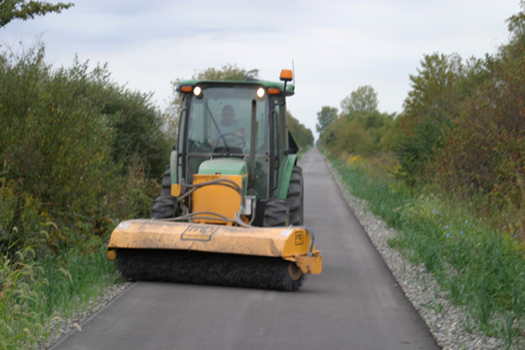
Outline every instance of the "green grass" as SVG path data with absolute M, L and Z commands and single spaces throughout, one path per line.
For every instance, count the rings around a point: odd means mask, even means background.
M 6 255 L 0 257 L 0 280 L 2 288 L 0 292 L 0 349 L 31 349 L 40 341 L 45 342 L 49 334 L 49 325 L 54 321 L 60 321 L 72 316 L 75 312 L 86 310 L 89 306 L 89 301 L 94 300 L 101 295 L 105 288 L 116 283 L 120 279 L 113 263 L 107 260 L 104 247 L 90 254 L 82 254 L 73 251 L 61 254 L 54 259 L 50 258 L 41 262 L 34 261 L 34 252 L 29 248 L 20 251 L 10 258 Z
M 388 242 L 391 246 L 404 252 L 412 262 L 424 264 L 429 272 L 433 274 L 443 290 L 454 304 L 464 306 L 475 326 L 487 335 L 501 337 L 509 348 L 518 336 L 523 336 L 525 325 L 525 262 L 522 242 L 510 235 L 498 232 L 489 225 L 493 218 L 482 218 L 473 213 L 469 200 L 455 198 L 451 195 L 436 193 L 425 187 L 410 187 L 390 176 L 370 176 L 371 173 L 377 174 L 377 169 L 372 169 L 363 162 L 356 164 L 336 160 L 331 161 L 345 184 L 354 196 L 367 200 L 373 213 L 382 217 L 388 225 L 397 229 L 400 235 Z

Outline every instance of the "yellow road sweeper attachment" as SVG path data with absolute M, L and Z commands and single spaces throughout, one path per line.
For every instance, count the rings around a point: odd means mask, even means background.
M 285 83 L 274 83 L 258 81 L 236 82 L 199 81 L 195 80 L 181 82 L 177 88 L 183 97 L 183 107 L 180 117 L 179 135 L 164 176 L 161 195 L 155 199 L 152 211 L 152 219 L 140 219 L 121 222 L 112 234 L 108 246 L 108 259 L 116 260 L 122 275 L 131 280 L 152 280 L 284 290 L 298 290 L 305 274 L 319 274 L 322 270 L 322 257 L 315 247 L 313 233 L 303 226 L 303 178 L 301 168 L 296 165 L 298 147 L 287 128 L 285 97 L 293 94 L 293 84 L 287 84 L 291 79 L 291 71 L 282 70 L 281 79 Z

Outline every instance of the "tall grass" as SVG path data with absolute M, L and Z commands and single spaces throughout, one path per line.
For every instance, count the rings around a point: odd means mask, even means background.
M 3 349 L 14 349 L 35 342 L 38 335 L 43 333 L 44 329 L 41 320 L 40 315 L 37 310 L 44 304 L 42 296 L 37 292 L 42 285 L 49 283 L 46 279 L 41 277 L 43 270 L 34 263 L 25 262 L 34 256 L 34 252 L 30 248 L 16 253 L 13 260 L 4 255 L 1 260 L 1 270 L 0 275 L 2 286 L 0 302 L 0 347 Z
M 34 262 L 34 251 L 30 248 L 25 248 L 11 257 L 5 255 L 0 258 L 1 265 L 0 270 L 0 349 L 31 349 L 39 341 L 45 341 L 51 332 L 49 328 L 52 323 L 71 317 L 73 313 L 87 308 L 90 301 L 94 300 L 101 295 L 105 288 L 116 283 L 119 278 L 112 262 L 108 261 L 103 248 L 94 253 L 82 255 L 71 252 L 58 255 L 55 259 L 48 259 L 42 262 Z
M 371 211 L 383 218 L 389 226 L 395 227 L 401 234 L 389 242 L 390 245 L 402 251 L 415 263 L 423 263 L 429 272 L 433 274 L 452 302 L 465 307 L 476 327 L 488 335 L 501 337 L 509 347 L 517 335 L 523 336 L 525 327 L 525 263 L 523 242 L 513 235 L 496 231 L 489 223 L 495 219 L 481 217 L 471 210 L 472 205 L 470 201 L 479 199 L 461 199 L 449 194 L 437 193 L 426 187 L 410 187 L 390 176 L 378 175 L 377 169 L 362 161 L 354 161 L 333 160 L 333 164 L 354 196 L 368 200 Z

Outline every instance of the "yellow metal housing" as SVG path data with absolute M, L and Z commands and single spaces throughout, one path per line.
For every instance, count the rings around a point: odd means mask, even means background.
M 201 212 L 214 213 L 221 215 L 233 220 L 241 205 L 242 198 L 242 194 L 231 188 L 222 185 L 214 184 L 210 184 L 197 189 L 193 194 L 193 213 Z M 194 174 L 193 179 L 193 184 L 195 185 L 214 180 L 223 179 L 227 179 L 236 183 L 242 189 L 242 175 L 208 175 Z M 205 223 L 224 223 L 224 220 L 202 219 L 195 219 L 194 222 Z M 213 216 L 213 214 L 207 214 Z
M 322 272 L 322 258 L 313 245 L 310 252 L 310 236 L 306 229 L 293 227 L 285 228 L 256 227 L 248 228 L 219 225 L 180 223 L 158 220 L 141 219 L 126 221 L 119 224 L 112 234 L 108 246 L 108 258 L 112 260 L 116 258 L 115 249 L 119 248 L 128 249 L 159 249 L 190 250 L 206 252 L 274 257 L 278 257 L 295 263 L 303 273 L 317 274 Z

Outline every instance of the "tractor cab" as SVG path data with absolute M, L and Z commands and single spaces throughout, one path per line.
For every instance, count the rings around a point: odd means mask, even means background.
M 296 153 L 297 147 L 287 132 L 285 97 L 293 94 L 293 85 L 286 83 L 290 80 L 285 73 L 283 83 L 277 83 L 257 81 L 239 82 L 198 81 L 194 80 L 181 82 L 177 89 L 183 96 L 183 109 L 181 113 L 176 159 L 172 165 L 177 171 L 171 173 L 177 177 L 172 183 L 179 183 L 183 178 L 186 183 L 191 183 L 194 175 L 206 173 L 229 175 L 242 175 L 246 177 L 246 194 L 253 196 L 260 200 L 277 197 L 282 183 L 281 175 L 288 155 Z

